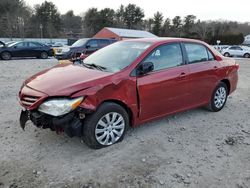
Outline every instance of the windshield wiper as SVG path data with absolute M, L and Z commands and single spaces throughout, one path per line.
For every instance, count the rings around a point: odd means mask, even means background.
M 107 69 L 108 68 L 98 65 L 91 63 L 93 64 L 87 64 L 83 62 L 83 65 L 86 66 L 95 68 L 102 71 Z

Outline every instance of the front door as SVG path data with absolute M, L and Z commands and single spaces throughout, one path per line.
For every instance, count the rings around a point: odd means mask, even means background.
M 87 43 L 86 48 L 86 50 L 84 54 L 87 56 L 91 55 L 93 53 L 99 49 L 99 45 L 97 40 L 93 39 L 94 40 L 91 40 Z
M 28 43 L 26 42 L 20 42 L 18 43 L 11 48 L 13 48 L 12 51 L 12 56 L 15 57 L 27 57 L 28 55 Z
M 148 57 L 142 62 L 152 62 L 154 65 L 154 70 L 146 75 L 138 76 L 137 80 L 137 84 L 139 96 L 140 114 L 140 119 L 145 120 L 171 113 L 178 111 L 186 107 L 186 100 L 189 94 L 188 91 L 188 70 L 186 65 L 184 64 L 181 46 L 179 43 L 168 44 L 162 45 L 158 47 L 150 53 Z

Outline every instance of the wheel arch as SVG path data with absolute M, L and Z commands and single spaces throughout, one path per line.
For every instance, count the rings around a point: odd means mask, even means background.
M 2 53 L 7 52 L 11 54 L 12 56 L 12 52 L 8 50 L 3 50 L 5 51 L 0 52 L 1 55 Z
M 109 103 L 107 102 L 115 103 L 119 105 L 125 109 L 128 114 L 130 123 L 130 126 L 132 126 L 134 121 L 133 120 L 134 116 L 133 118 L 133 113 L 129 106 L 123 102 L 119 100 L 115 99 L 110 99 L 102 101 L 99 106 L 100 106 L 104 103 Z
M 231 85 L 229 80 L 228 79 L 224 79 L 220 81 L 224 83 L 225 83 L 227 87 L 228 91 L 228 94 L 230 94 L 231 89 Z

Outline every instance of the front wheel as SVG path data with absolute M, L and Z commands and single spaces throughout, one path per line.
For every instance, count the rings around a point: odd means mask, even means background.
M 109 146 L 114 144 L 122 140 L 128 127 L 129 127 L 129 119 L 128 114 L 124 108 L 117 104 L 108 102 L 109 103 L 103 103 L 97 110 L 97 111 L 90 115 L 86 117 L 84 121 L 83 130 L 83 139 L 84 141 L 90 148 L 97 149 Z
M 11 59 L 11 55 L 10 52 L 2 52 L 1 57 L 3 60 L 10 60 Z
M 215 89 L 212 95 L 210 102 L 208 106 L 208 108 L 210 111 L 217 112 L 221 110 L 224 106 L 226 103 L 228 95 L 228 89 L 226 84 L 222 82 L 221 81 Z
M 224 53 L 225 58 L 226 57 L 230 57 L 230 55 L 227 51 L 226 53 Z

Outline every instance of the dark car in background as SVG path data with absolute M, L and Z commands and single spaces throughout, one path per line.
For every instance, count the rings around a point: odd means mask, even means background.
M 55 52 L 55 57 L 60 60 L 70 59 L 80 57 L 81 54 L 84 54 L 85 57 L 100 49 L 117 41 L 118 40 L 110 39 L 102 39 L 86 38 L 85 38 L 77 40 L 72 46 L 67 47 L 57 48 Z
M 8 43 L 0 47 L 0 55 L 1 59 L 5 60 L 9 60 L 13 57 L 35 57 L 43 59 L 47 59 L 49 56 L 53 56 L 54 54 L 53 49 L 45 45 L 38 42 L 21 41 L 19 42 L 14 42 Z

